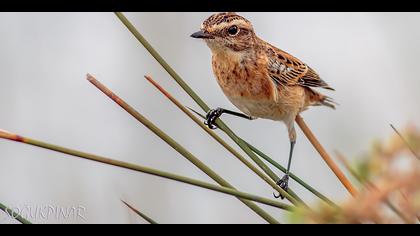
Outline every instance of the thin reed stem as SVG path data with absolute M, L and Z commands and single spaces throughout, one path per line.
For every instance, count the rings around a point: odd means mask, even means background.
M 121 168 L 152 175 L 184 183 L 203 188 L 250 200 L 285 210 L 291 210 L 296 209 L 292 206 L 255 195 L 243 192 L 241 192 L 231 188 L 219 186 L 202 181 L 154 169 L 121 161 L 116 160 L 101 156 L 75 150 L 60 146 L 21 136 L 7 132 L 0 131 L 0 139 L 5 139 L 30 145 L 49 150 L 92 161 Z
M 97 80 L 92 76 L 88 74 L 87 78 L 92 84 L 106 95 L 146 127 L 184 157 L 205 173 L 215 181 L 222 186 L 234 189 L 235 188 L 219 175 L 202 162 L 195 156 L 160 129 L 156 126 L 150 121 L 106 87 Z M 254 203 L 248 200 L 239 199 L 246 205 L 263 218 L 267 221 L 271 223 L 278 223 L 278 221 L 276 220 L 266 212 Z
M 296 122 L 299 126 L 305 135 L 312 144 L 329 167 L 334 173 L 340 181 L 352 196 L 356 196 L 357 195 L 357 191 L 356 189 L 347 178 L 330 156 L 326 151 L 318 140 L 307 125 L 306 124 L 303 119 L 299 114 L 296 118 Z
M 32 224 L 31 222 L 24 218 L 16 212 L 4 205 L 0 203 L 0 210 L 4 211 L 4 212 L 12 218 L 23 224 Z M 0 130 L 0 134 L 1 136 L 1 132 L 4 132 Z
M 190 88 L 186 82 L 182 80 L 182 79 L 160 55 L 151 45 L 140 33 L 124 15 L 123 13 L 119 12 L 114 13 L 133 35 L 145 48 L 162 66 L 175 80 L 189 95 L 193 97 L 193 98 L 202 108 L 202 109 L 206 111 L 210 109 L 198 95 Z
M 131 206 L 131 205 L 126 202 L 122 200 L 120 201 L 123 202 L 127 207 L 138 215 L 149 223 L 152 224 L 158 224 L 158 223 L 146 215 L 135 208 Z
M 420 158 L 419 154 L 417 154 L 415 150 L 410 146 L 408 142 L 395 127 L 391 124 L 390 123 L 391 128 L 396 132 L 399 137 L 400 137 L 407 147 L 412 153 L 416 158 L 420 160 Z

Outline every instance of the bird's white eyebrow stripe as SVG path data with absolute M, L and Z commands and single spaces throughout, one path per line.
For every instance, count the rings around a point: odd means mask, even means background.
M 222 23 L 211 26 L 210 28 L 213 32 L 215 30 L 224 28 L 228 26 L 233 25 L 244 26 L 248 24 L 243 20 L 241 19 L 236 19 L 234 20 L 233 20 L 229 22 L 222 22 Z

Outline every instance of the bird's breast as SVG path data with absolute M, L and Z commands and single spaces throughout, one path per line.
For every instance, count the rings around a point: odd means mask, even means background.
M 241 56 L 217 55 L 213 55 L 212 65 L 214 73 L 219 84 L 226 96 L 230 99 L 240 99 L 264 101 L 269 100 L 276 100 L 276 93 L 274 84 L 270 80 L 267 72 L 265 68 L 263 59 L 256 59 L 252 60 L 240 57 Z
M 218 82 L 224 93 L 227 97 L 238 109 L 247 114 L 256 117 L 274 120 L 283 120 L 288 119 L 288 115 L 297 113 L 302 106 L 300 103 L 303 99 L 302 88 L 298 86 L 288 87 L 277 87 L 270 78 L 267 69 L 267 62 L 264 57 L 258 58 L 252 60 L 241 57 L 226 57 L 226 55 L 213 55 L 213 56 L 213 70 Z

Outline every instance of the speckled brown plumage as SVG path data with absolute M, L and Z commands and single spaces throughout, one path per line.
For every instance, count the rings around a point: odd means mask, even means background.
M 289 164 L 285 175 L 278 183 L 283 189 L 287 190 L 287 185 L 291 159 L 296 138 L 296 132 L 294 126 L 294 122 L 297 115 L 311 106 L 325 105 L 331 108 L 335 108 L 334 104 L 331 99 L 317 91 L 313 88 L 321 88 L 333 90 L 313 69 L 295 57 L 285 51 L 281 50 L 259 38 L 255 33 L 251 22 L 239 15 L 230 12 L 214 14 L 202 23 L 200 31 L 191 36 L 198 38 L 203 38 L 211 50 L 212 54 L 212 68 L 218 83 L 226 96 L 237 108 L 250 117 L 269 119 L 284 122 L 288 128 L 289 138 L 291 142 L 291 149 L 289 157 Z
M 313 87 L 318 87 L 333 90 L 314 70 L 295 57 L 284 51 L 279 49 L 256 36 L 250 21 L 234 13 L 229 12 L 214 14 L 204 21 L 201 27 L 202 31 L 207 33 L 213 37 L 205 40 L 212 51 L 212 67 L 217 80 L 227 98 L 241 111 L 253 117 L 284 121 L 289 128 L 290 138 L 295 139 L 295 132 L 293 126 L 295 116 L 310 106 L 317 105 L 325 105 L 334 109 L 334 105 L 329 98 L 314 90 Z M 237 27 L 239 32 L 231 36 L 228 31 L 231 26 Z

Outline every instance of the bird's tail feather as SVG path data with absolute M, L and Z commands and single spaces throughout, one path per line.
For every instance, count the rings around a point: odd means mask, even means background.
M 335 109 L 337 104 L 332 98 L 322 94 L 309 88 L 307 88 L 308 93 L 307 94 L 310 105 L 315 106 L 322 106 L 320 105 L 326 106 L 330 108 Z
M 331 98 L 327 96 L 323 95 L 323 97 L 320 102 L 322 106 L 323 105 L 329 107 L 333 109 L 336 109 L 336 105 L 338 105 L 338 103 L 337 103 Z

